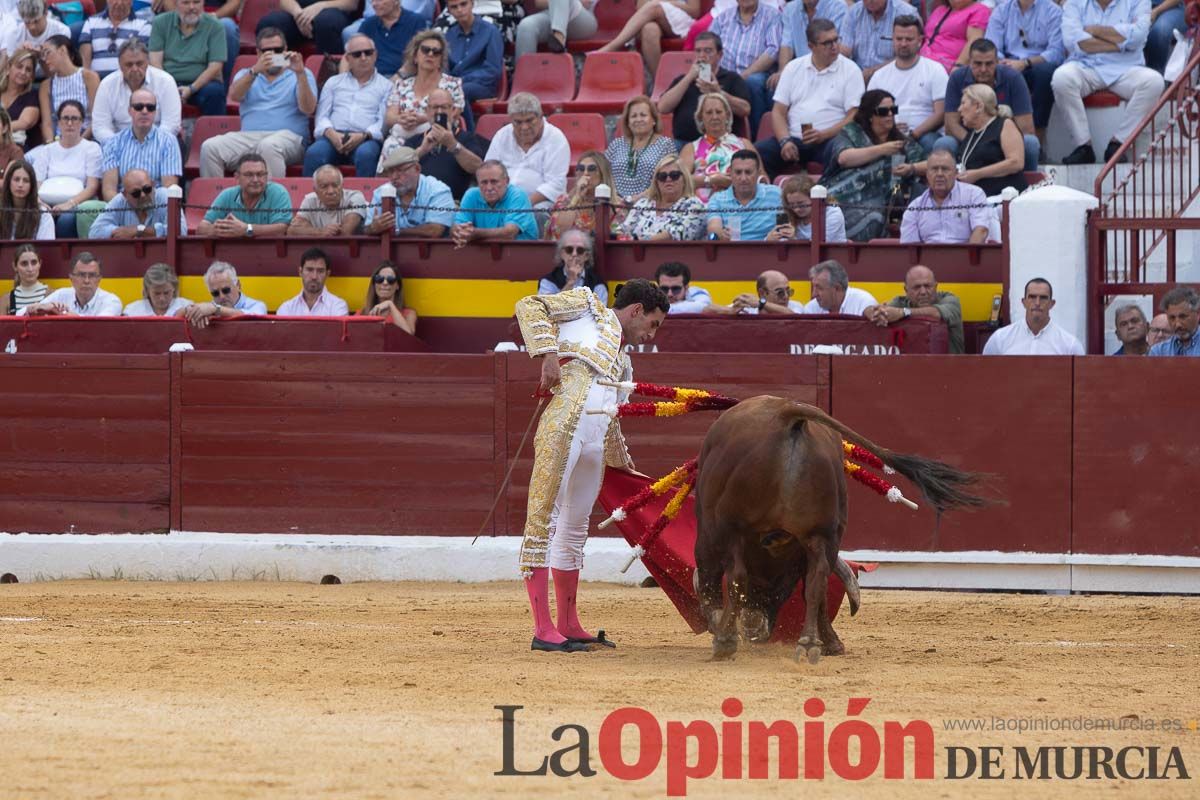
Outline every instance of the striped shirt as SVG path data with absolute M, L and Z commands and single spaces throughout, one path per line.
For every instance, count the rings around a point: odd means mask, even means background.
M 723 50 L 720 66 L 728 70 L 740 72 L 746 69 L 762 54 L 776 56 L 782 41 L 782 15 L 775 9 L 760 4 L 748 25 L 743 23 L 736 7 L 717 15 L 713 18 L 709 31 L 720 36 Z
M 839 27 L 840 44 L 850 50 L 852 59 L 863 69 L 877 66 L 894 59 L 892 39 L 893 24 L 896 17 L 906 15 L 918 15 L 917 9 L 903 0 L 888 0 L 878 21 L 869 11 L 863 2 L 858 2 L 847 11 Z
M 1014 58 L 1021 59 L 1039 56 L 1054 65 L 1061 64 L 1065 59 L 1066 55 L 1062 34 L 1062 10 L 1054 0 L 1035 0 L 1028 11 L 1024 11 L 1017 0 L 1003 0 L 993 11 L 989 19 L 985 37 L 997 46 L 1001 58 Z
M 162 132 L 157 125 L 153 127 L 142 142 L 135 137 L 133 128 L 128 128 L 107 141 L 102 149 L 104 157 L 102 167 L 103 172 L 115 169 L 120 180 L 129 170 L 140 169 L 147 171 L 154 182 L 159 184 L 164 176 L 182 177 L 182 162 L 179 144 L 175 138 Z
M 809 54 L 810 50 L 807 40 L 807 28 L 810 21 L 803 0 L 793 0 L 783 10 L 783 22 L 782 45 L 793 49 L 793 59 Z M 820 18 L 828 19 L 838 27 L 841 23 L 847 11 L 847 7 L 843 0 L 818 0 L 813 19 Z
M 49 291 L 49 287 L 43 283 L 37 282 L 32 289 L 26 289 L 18 284 L 13 288 L 9 308 L 4 310 L 4 314 L 15 314 L 27 306 L 39 303 L 44 299 Z
M 89 44 L 92 49 L 91 69 L 103 77 L 118 69 L 118 51 L 123 44 L 135 37 L 148 45 L 151 31 L 150 21 L 131 16 L 123 20 L 114 28 L 110 19 L 109 12 L 106 10 L 100 14 L 88 17 L 79 36 L 79 45 Z
M 84 79 L 84 73 L 82 68 L 77 68 L 73 74 L 65 77 L 54 76 L 51 80 L 51 105 L 55 135 L 59 135 L 58 110 L 63 102 L 70 100 L 78 101 L 84 110 L 84 121 L 82 130 L 86 131 L 90 126 L 91 112 L 87 88 Z

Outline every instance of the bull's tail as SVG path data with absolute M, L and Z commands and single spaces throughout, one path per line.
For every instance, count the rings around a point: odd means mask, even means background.
M 972 493 L 966 489 L 978 484 L 986 476 L 961 470 L 942 462 L 913 455 L 896 453 L 879 446 L 856 432 L 815 406 L 801 403 L 794 403 L 801 420 L 819 423 L 839 433 L 842 438 L 862 447 L 877 456 L 886 464 L 915 484 L 938 513 L 961 508 L 976 508 L 994 504 L 998 502 Z

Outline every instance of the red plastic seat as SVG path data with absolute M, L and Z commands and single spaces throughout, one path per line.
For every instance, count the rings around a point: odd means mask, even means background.
M 1118 107 L 1122 101 L 1118 95 L 1108 90 L 1101 90 L 1084 97 L 1083 102 L 1084 106 L 1088 108 L 1095 108 Z
M 592 113 L 561 113 L 548 116 L 548 121 L 563 132 L 570 144 L 571 152 L 571 164 L 573 165 L 581 153 L 590 150 L 605 151 L 607 144 L 604 121 L 600 114 Z
M 626 22 L 637 9 L 637 0 L 603 0 L 595 5 L 594 12 L 597 22 L 597 30 L 591 38 L 583 39 L 569 39 L 567 45 L 570 52 L 590 52 L 597 49 L 615 37 L 621 30 Z
M 193 178 L 198 176 L 200 167 L 200 151 L 202 143 L 212 137 L 241 129 L 241 120 L 239 116 L 214 117 L 201 117 L 196 120 L 188 156 L 184 166 L 185 177 Z
M 560 109 L 575 96 L 575 75 L 573 58 L 568 54 L 532 53 L 521 56 L 515 67 L 508 100 L 519 92 L 529 92 L 538 97 L 546 114 Z M 506 110 L 506 103 L 495 103 L 496 112 L 500 113 Z
M 189 232 L 195 234 L 205 214 L 221 191 L 237 184 L 237 179 L 230 177 L 218 178 L 197 178 L 190 183 L 185 203 L 185 217 Z
M 255 32 L 259 21 L 268 14 L 280 8 L 280 0 L 245 0 L 239 19 L 239 28 L 240 34 L 239 43 L 241 52 L 252 54 L 256 52 Z
M 348 177 L 344 179 L 343 186 L 344 190 L 356 190 L 362 193 L 368 202 L 372 200 L 373 192 L 380 186 L 388 182 L 386 178 L 380 177 L 372 178 L 354 177 L 352 178 Z
M 236 76 L 241 70 L 251 68 L 257 61 L 259 57 L 255 54 L 241 54 L 236 57 L 231 75 Z M 226 107 L 226 113 L 229 115 L 235 115 L 239 114 L 240 102 L 229 99 L 227 92 Z
M 657 69 L 651 94 L 651 98 L 657 103 L 664 92 L 668 89 L 675 78 L 686 74 L 696 60 L 695 53 L 691 51 L 676 51 L 663 53 Z
M 477 117 L 494 112 L 498 106 L 502 106 L 507 99 L 508 95 L 508 86 L 507 69 L 502 69 L 499 83 L 495 97 L 479 99 L 472 104 L 472 109 Z
M 620 113 L 629 97 L 645 94 L 645 67 L 640 53 L 627 51 L 611 53 L 589 53 L 586 58 L 581 77 L 579 90 L 574 100 L 565 104 L 566 110 L 573 112 L 594 112 L 604 114 Z
M 509 117 L 504 114 L 485 114 L 476 119 L 475 133 L 480 136 L 489 140 L 493 138 L 498 131 L 510 122 Z

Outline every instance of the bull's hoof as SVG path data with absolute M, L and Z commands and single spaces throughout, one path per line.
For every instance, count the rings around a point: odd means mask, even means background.
M 842 642 L 839 640 L 829 644 L 824 645 L 821 651 L 823 655 L 830 656 L 840 656 L 845 654 L 845 648 Z
M 796 662 L 799 663 L 801 656 L 805 656 L 811 665 L 815 665 L 819 662 L 822 652 L 822 642 L 814 637 L 800 637 L 795 655 Z
M 712 661 L 725 661 L 734 659 L 737 649 L 737 644 L 736 640 L 731 642 L 714 639 L 713 646 Z
M 756 609 L 743 609 L 739 617 L 739 626 L 743 637 L 747 642 L 760 643 L 768 641 L 770 637 L 770 626 L 766 614 Z

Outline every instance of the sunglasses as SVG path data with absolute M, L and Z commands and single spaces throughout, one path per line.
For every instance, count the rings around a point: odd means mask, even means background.
M 899 109 L 896 105 L 891 107 L 879 107 L 874 110 L 874 116 L 882 118 L 898 114 Z
M 655 179 L 660 182 L 681 180 L 683 173 L 678 170 L 674 170 L 669 172 L 665 171 L 656 173 Z
M 399 280 L 397 276 L 375 275 L 372 281 L 376 284 L 387 284 L 389 285 L 396 284 Z
M 215 298 L 223 295 L 225 296 L 229 296 L 233 290 L 231 286 L 227 286 L 220 289 L 214 290 L 210 290 L 211 296 Z
M 567 255 L 577 256 L 578 255 L 586 255 L 590 253 L 590 248 L 583 246 L 571 246 L 570 245 L 562 247 L 562 252 Z
M 365 49 L 356 51 L 348 52 L 346 56 L 353 58 L 364 58 L 369 57 L 375 54 L 375 49 Z
M 137 189 L 129 189 L 129 196 L 135 199 L 145 196 L 151 196 L 155 190 L 152 185 L 147 185 Z
M 135 111 L 142 112 L 155 112 L 158 106 L 154 103 L 132 103 L 129 107 Z
M 286 52 L 285 47 L 281 47 L 265 48 L 260 48 L 259 51 L 260 53 L 273 54 L 282 54 Z
M 581 164 L 576 164 L 575 171 L 578 173 L 591 173 L 599 171 L 599 166 L 593 163 L 589 164 Z
M 687 287 L 680 285 L 674 286 L 659 286 L 665 292 L 672 295 L 685 293 Z
M 443 53 L 443 49 L 439 47 L 432 47 L 420 46 L 419 50 L 423 55 L 432 56 L 439 56 Z

